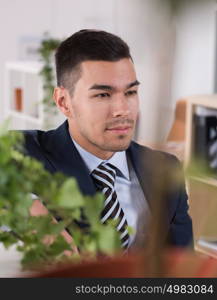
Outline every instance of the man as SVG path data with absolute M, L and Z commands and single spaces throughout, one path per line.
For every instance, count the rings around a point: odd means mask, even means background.
M 54 99 L 58 107 L 67 119 L 58 129 L 45 132 L 36 130 L 25 132 L 26 147 L 28 154 L 40 160 L 50 172 L 60 171 L 69 176 L 74 176 L 77 180 L 83 194 L 92 195 L 98 190 L 102 191 L 105 196 L 105 204 L 102 214 L 102 223 L 112 218 L 118 220 L 117 230 L 120 231 L 120 239 L 124 248 L 143 246 L 146 237 L 149 230 L 147 225 L 150 218 L 159 225 L 157 231 L 159 238 L 163 237 L 171 244 L 177 246 L 188 246 L 192 241 L 192 224 L 188 212 L 187 197 L 183 182 L 174 179 L 176 172 L 180 173 L 180 165 L 174 156 L 143 147 L 132 141 L 139 108 L 138 99 L 138 90 L 139 84 L 132 59 L 127 44 L 117 36 L 103 31 L 89 30 L 81 30 L 62 42 L 56 52 L 56 62 L 57 86 L 54 91 Z M 127 224 L 134 229 L 134 233 L 129 235 Z M 165 224 L 162 232 L 162 224 Z

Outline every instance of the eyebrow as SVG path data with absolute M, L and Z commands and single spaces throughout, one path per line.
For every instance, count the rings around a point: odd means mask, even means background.
M 113 86 L 100 84 L 95 84 L 88 89 L 90 90 L 101 90 L 112 91 L 116 89 Z M 126 87 L 126 89 L 128 89 L 134 86 L 137 86 L 141 83 L 137 80 L 133 81 L 135 82 L 129 83 Z

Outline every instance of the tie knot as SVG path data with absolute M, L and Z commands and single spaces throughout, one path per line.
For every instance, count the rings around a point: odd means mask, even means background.
M 117 168 L 111 164 L 109 163 L 101 163 L 91 174 L 98 188 L 102 190 L 105 187 L 113 189 L 114 187 L 115 180 L 116 176 L 116 172 Z

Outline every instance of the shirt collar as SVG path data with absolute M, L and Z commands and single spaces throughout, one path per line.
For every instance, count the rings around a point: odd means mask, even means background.
M 84 161 L 88 168 L 90 173 L 98 167 L 98 165 L 102 163 L 103 162 L 107 162 L 112 164 L 119 169 L 122 174 L 126 179 L 130 180 L 129 172 L 126 155 L 126 151 L 115 152 L 115 153 L 111 158 L 107 160 L 103 160 L 90 153 L 83 148 L 77 143 L 72 139 L 73 142 L 76 148 Z

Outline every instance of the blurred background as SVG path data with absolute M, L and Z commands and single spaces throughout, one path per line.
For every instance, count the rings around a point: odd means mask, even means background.
M 108 31 L 118 35 L 126 41 L 130 47 L 137 72 L 138 79 L 141 83 L 140 90 L 140 113 L 134 139 L 140 143 L 162 149 L 175 154 L 184 162 L 184 151 L 186 166 L 196 155 L 205 161 L 212 173 L 205 177 L 202 171 L 198 170 L 194 176 L 189 177 L 187 188 L 189 196 L 190 212 L 193 220 L 194 240 L 206 236 L 214 238 L 215 242 L 215 257 L 217 257 L 217 234 L 216 229 L 217 201 L 217 98 L 216 60 L 217 12 L 217 0 L 60 0 L 0 0 L 0 35 L 1 39 L 0 58 L 0 124 L 9 117 L 11 129 L 42 129 L 55 128 L 63 121 L 63 117 L 54 111 L 52 105 L 52 89 L 55 82 L 53 67 L 53 46 L 77 31 L 85 28 L 100 29 Z M 43 67 L 44 76 L 39 75 Z M 38 48 L 42 50 L 40 55 Z
M 0 33 L 1 39 L 0 62 L 0 123 L 9 116 L 11 117 L 11 127 L 18 129 L 42 128 L 43 119 L 50 118 L 54 121 L 50 126 L 55 127 L 61 123 L 61 117 L 46 116 L 38 104 L 43 96 L 43 81 L 36 76 L 40 70 L 40 57 L 37 51 L 46 32 L 52 38 L 62 40 L 78 30 L 85 28 L 94 28 L 106 30 L 118 35 L 129 44 L 137 71 L 138 79 L 141 83 L 140 92 L 140 114 L 135 139 L 143 143 L 163 143 L 167 138 L 173 124 L 176 105 L 177 101 L 186 96 L 201 94 L 213 94 L 216 89 L 216 69 L 215 65 L 216 57 L 216 15 L 217 5 L 216 0 L 79 0 L 0 0 Z

